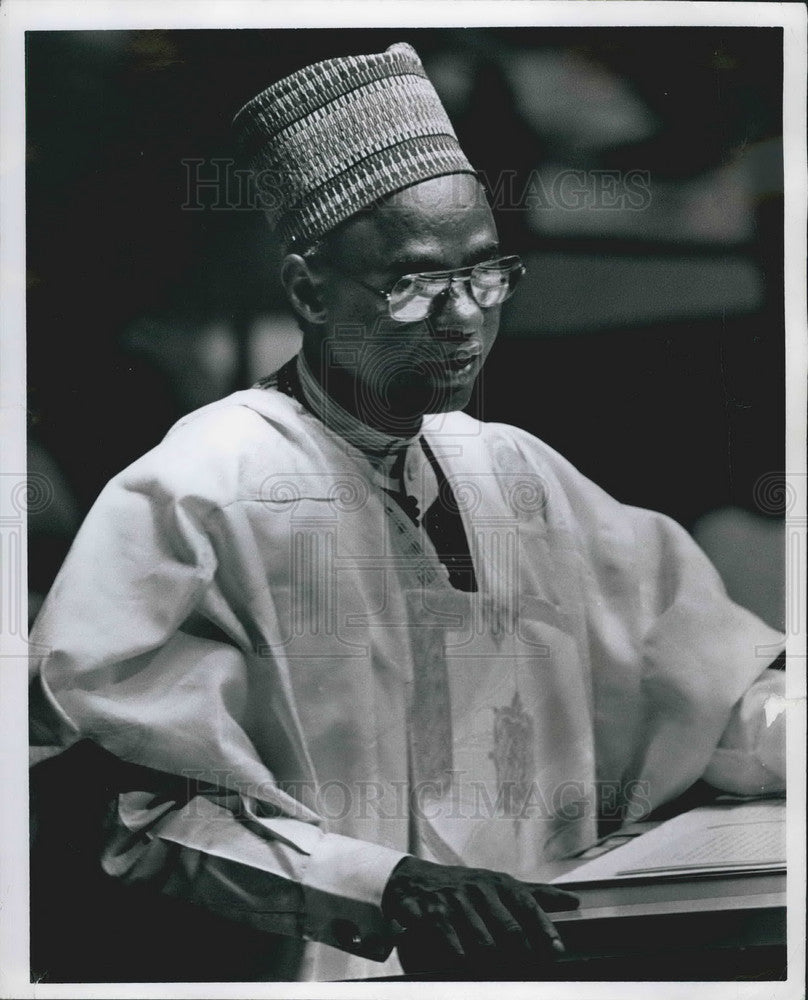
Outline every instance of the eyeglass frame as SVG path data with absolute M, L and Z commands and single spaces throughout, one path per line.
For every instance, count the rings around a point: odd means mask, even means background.
M 528 270 L 518 254 L 510 254 L 458 268 L 441 271 L 420 271 L 404 273 L 394 281 L 389 291 L 383 291 L 372 286 L 348 271 L 329 258 L 324 257 L 324 262 L 334 270 L 353 281 L 368 291 L 386 300 L 390 318 L 396 322 L 405 323 L 420 322 L 433 312 L 436 302 L 450 293 L 454 281 L 462 281 L 471 283 L 472 272 L 478 267 L 497 263 L 501 261 L 510 260 L 519 261 L 518 266 L 512 270 L 519 270 L 519 276 L 516 280 L 520 280 Z M 432 297 L 428 311 L 420 319 L 405 320 L 394 317 L 390 311 L 391 295 L 397 284 L 405 279 L 420 277 L 431 279 L 450 278 L 446 287 Z M 304 255 L 309 260 L 321 255 L 321 249 L 318 245 Z M 494 305 L 486 306 L 478 302 L 472 291 L 470 293 L 475 303 L 482 309 L 494 308 Z M 501 305 L 513 294 L 514 288 L 503 300 L 495 305 Z

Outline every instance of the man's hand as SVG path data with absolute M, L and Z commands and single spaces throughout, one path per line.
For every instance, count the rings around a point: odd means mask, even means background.
M 394 870 L 383 893 L 382 908 L 384 915 L 405 928 L 397 949 L 405 972 L 479 967 L 509 960 L 537 963 L 551 959 L 564 951 L 560 936 L 544 911 L 576 909 L 579 902 L 576 896 L 548 885 L 521 882 L 506 874 L 487 870 L 440 865 L 407 856 Z

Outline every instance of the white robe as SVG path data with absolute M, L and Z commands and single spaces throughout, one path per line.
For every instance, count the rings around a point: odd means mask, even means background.
M 775 735 L 762 724 L 763 704 L 782 679 L 765 668 L 782 648 L 782 637 L 727 598 L 717 574 L 684 530 L 665 516 L 617 503 L 546 445 L 521 430 L 453 414 L 427 417 L 422 430 L 457 496 L 478 580 L 478 593 L 454 591 L 430 542 L 376 485 L 366 458 L 299 405 L 274 389 L 250 389 L 205 407 L 180 421 L 161 444 L 109 482 L 88 516 L 36 622 L 34 668 L 50 708 L 52 743 L 91 738 L 124 760 L 217 786 L 183 803 L 130 791 L 118 799 L 118 823 L 102 860 L 107 872 L 132 881 L 160 877 L 163 888 L 258 927 L 309 941 L 300 957 L 300 978 L 345 978 L 396 970 L 389 930 L 378 908 L 387 876 L 412 845 L 409 753 L 424 705 L 412 704 L 414 679 L 425 663 L 439 663 L 449 682 L 453 784 L 417 799 L 417 851 L 426 857 L 494 868 L 538 881 L 544 863 L 592 843 L 599 814 L 638 819 L 703 777 L 734 791 L 766 790 L 781 784 Z M 166 876 L 168 845 L 180 845 L 179 862 Z

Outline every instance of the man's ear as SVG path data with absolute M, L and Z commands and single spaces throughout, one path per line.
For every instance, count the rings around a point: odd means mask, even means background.
M 300 318 L 313 325 L 322 325 L 327 317 L 327 310 L 323 298 L 323 281 L 314 275 L 307 261 L 298 254 L 289 254 L 284 259 L 281 269 L 281 279 L 291 306 Z

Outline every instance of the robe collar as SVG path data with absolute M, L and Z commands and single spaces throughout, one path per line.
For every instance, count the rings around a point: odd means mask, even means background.
M 364 423 L 348 411 L 327 393 L 312 372 L 301 350 L 296 357 L 296 366 L 301 388 L 308 404 L 317 417 L 331 430 L 370 457 L 383 457 L 403 454 L 417 438 L 420 430 L 414 436 L 404 437 L 388 434 Z
M 434 473 L 426 459 L 419 441 L 420 432 L 406 438 L 385 433 L 362 422 L 328 395 L 309 367 L 301 350 L 296 357 L 295 362 L 301 390 L 310 409 L 327 427 L 366 455 L 376 474 L 378 485 L 392 494 L 404 494 L 416 500 L 421 517 L 438 496 L 438 484 Z

